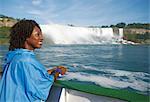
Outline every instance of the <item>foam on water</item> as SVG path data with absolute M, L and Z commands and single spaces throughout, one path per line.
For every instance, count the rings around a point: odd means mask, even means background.
M 99 71 L 102 73 L 95 74 L 78 71 L 77 70 L 72 72 L 68 72 L 64 78 L 61 80 L 76 80 L 85 82 L 89 82 L 94 83 L 101 86 L 110 88 L 125 89 L 131 89 L 135 91 L 145 93 L 149 92 L 149 85 L 150 87 L 149 80 L 150 74 L 142 72 L 133 72 L 121 70 L 107 69 L 98 69 L 90 67 L 84 67 L 87 71 L 87 69 L 92 71 Z

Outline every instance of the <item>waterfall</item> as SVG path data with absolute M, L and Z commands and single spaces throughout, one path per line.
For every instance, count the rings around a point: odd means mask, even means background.
M 123 33 L 123 29 L 119 29 L 119 34 L 115 35 L 112 28 L 93 28 L 81 27 L 77 27 L 67 26 L 55 24 L 50 24 L 52 25 L 40 25 L 44 36 L 46 41 L 47 42 L 53 44 L 110 44 L 119 43 L 119 40 L 122 39 Z
M 119 38 L 122 39 L 123 37 L 123 28 L 120 28 L 119 31 Z

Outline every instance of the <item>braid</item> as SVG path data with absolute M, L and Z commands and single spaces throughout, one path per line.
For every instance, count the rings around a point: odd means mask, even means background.
M 13 50 L 17 48 L 24 48 L 24 44 L 26 40 L 26 39 L 30 37 L 35 26 L 36 26 L 41 30 L 38 24 L 33 20 L 26 20 L 24 19 L 18 22 L 11 28 L 10 33 L 10 37 L 9 44 L 10 42 L 9 49 L 9 50 Z

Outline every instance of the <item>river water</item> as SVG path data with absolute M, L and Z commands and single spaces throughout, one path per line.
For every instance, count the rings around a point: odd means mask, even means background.
M 51 68 L 58 65 L 62 65 L 68 67 L 68 71 L 66 75 L 59 79 L 62 80 L 72 80 L 90 84 L 94 84 L 110 88 L 121 89 L 125 89 L 135 91 L 141 93 L 148 94 L 150 89 L 149 86 L 150 86 L 149 79 L 150 75 L 149 70 L 149 46 L 147 45 L 125 45 L 119 44 L 115 45 L 111 44 L 103 45 L 74 45 L 76 44 L 70 45 L 47 45 L 49 44 L 45 45 L 40 49 L 35 50 L 37 57 L 46 67 L 47 68 Z M 4 55 L 6 54 L 8 47 L 9 46 L 1 45 L 0 48 L 1 51 L 0 56 L 0 64 L 2 67 Z

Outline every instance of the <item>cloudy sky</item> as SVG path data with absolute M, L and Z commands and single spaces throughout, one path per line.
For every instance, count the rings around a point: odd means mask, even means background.
M 0 14 L 16 18 L 21 18 L 33 19 L 37 21 L 37 22 L 41 24 L 54 23 L 59 24 L 63 24 L 68 25 L 66 24 L 71 24 L 79 26 L 103 25 L 107 25 L 116 24 L 120 22 L 131 23 L 135 22 L 135 23 L 139 22 L 140 23 L 150 23 L 150 19 L 147 14 L 150 14 L 150 10 L 149 5 L 150 7 L 150 0 L 0 0 Z

